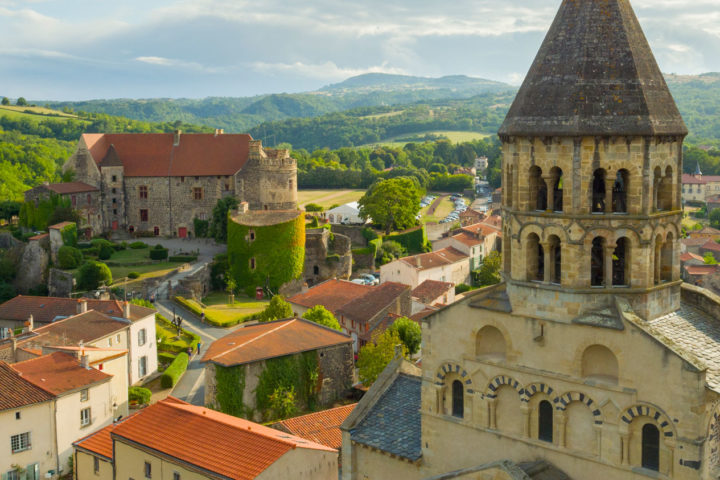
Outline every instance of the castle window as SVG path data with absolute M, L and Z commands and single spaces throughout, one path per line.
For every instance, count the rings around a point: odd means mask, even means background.
M 139 186 L 138 188 L 139 194 L 139 198 L 142 199 L 147 199 L 148 197 L 148 187 L 146 186 Z
M 184 175 L 183 177 L 182 175 L 180 178 L 180 181 L 184 183 L 185 179 Z
M 455 380 L 452 384 L 452 416 L 459 418 L 464 418 L 464 400 L 463 389 L 464 391 L 463 383 L 459 380 Z
M 155 236 L 159 236 L 160 234 L 160 232 L 159 227 L 155 226 L 153 230 L 153 232 Z
M 117 193 L 117 189 L 114 187 L 111 189 L 112 193 L 112 194 L 116 194 Z
M 87 199 L 87 203 L 89 206 L 92 202 L 92 199 L 91 194 L 87 194 L 86 201 Z
M 529 194 L 529 199 L 531 207 L 534 205 L 534 209 L 540 211 L 545 211 L 547 208 L 547 187 L 545 181 L 542 177 L 542 170 L 536 166 L 530 168 L 529 176 L 529 183 L 530 187 Z
M 250 241 L 254 241 L 256 239 L 256 235 L 253 229 L 249 233 L 249 237 Z
M 117 209 L 113 209 L 113 215 L 117 215 L 118 210 Z
M 552 210 L 556 212 L 563 212 L 563 171 L 559 168 L 556 167 L 551 170 L 551 174 L 553 179 L 553 195 L 552 199 L 553 203 Z
M 655 425 L 648 423 L 643 426 L 642 431 L 642 467 L 648 469 L 648 470 L 659 471 L 659 466 L 660 446 L 659 448 L 660 434 L 658 429 Z
M 506 359 L 506 340 L 500 330 L 492 326 L 484 326 L 478 333 L 476 337 L 476 356 L 482 359 L 489 359 L 497 361 Z
M 596 287 L 600 287 L 604 286 L 604 260 L 605 240 L 601 237 L 597 237 L 592 241 L 591 256 L 591 286 Z
M 623 237 L 618 240 L 617 245 L 614 251 L 612 261 L 612 274 L 613 286 L 629 286 L 630 282 L 629 268 L 630 264 L 629 260 L 630 244 L 627 238 Z
M 315 275 L 319 275 L 320 272 L 319 267 L 320 266 L 315 265 L 313 268 L 313 274 Z
M 596 169 L 593 175 L 592 188 L 591 209 L 592 213 L 604 213 L 605 211 L 606 188 L 605 183 L 606 174 L 604 169 Z
M 195 176 L 194 178 L 197 182 L 199 180 L 199 176 Z
M 112 204 L 115 205 L 117 204 L 117 198 L 114 198 L 113 196 L 112 200 Z
M 117 177 L 116 175 L 112 175 L 111 180 L 113 182 L 117 182 Z
M 225 191 L 229 191 L 230 189 L 230 185 L 227 183 L 225 183 Z
M 146 209 L 141 209 L 140 212 L 140 218 L 141 222 L 147 222 L 148 220 L 148 210 Z
M 255 270 L 256 268 L 256 261 L 254 257 L 252 259 L 251 257 L 249 264 L 250 262 L 250 270 Z
M 551 443 L 553 442 L 553 408 L 550 402 L 544 400 L 540 402 L 538 410 L 538 438 L 539 440 Z
M 197 187 L 193 188 L 193 196 L 194 200 L 202 200 L 203 198 L 203 189 L 200 187 Z
M 627 213 L 627 197 L 628 187 L 629 173 L 626 169 L 622 169 L 617 172 L 616 180 L 613 187 L 612 206 L 614 213 Z
M 662 247 L 661 254 L 661 280 L 664 282 L 669 282 L 673 280 L 673 262 L 674 238 L 672 233 L 668 233 L 667 238 Z
M 527 278 L 528 281 L 544 281 L 544 250 L 537 235 L 533 233 L 528 236 L 526 243 Z
M 75 208 L 77 204 L 77 199 L 75 195 L 72 195 L 71 198 L 71 203 L 73 208 Z
M 550 257 L 552 261 L 551 265 L 552 269 L 550 281 L 555 284 L 561 284 L 562 274 L 562 252 L 560 240 L 557 236 L 554 235 L 549 237 L 550 253 Z

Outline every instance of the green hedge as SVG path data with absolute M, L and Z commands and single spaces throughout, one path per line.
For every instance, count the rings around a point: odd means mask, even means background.
M 189 358 L 186 352 L 180 352 L 163 374 L 161 378 L 161 386 L 164 388 L 173 388 L 186 370 L 189 362 Z
M 61 235 L 64 245 L 73 247 L 77 245 L 78 236 L 77 233 L 77 227 L 75 223 L 70 223 L 72 224 L 67 225 L 60 230 Z
M 158 351 L 158 362 L 164 364 L 169 364 L 175 359 L 176 355 L 177 354 L 169 352 L 163 351 Z
M 148 245 L 143 242 L 140 241 L 136 241 L 131 243 L 130 242 L 129 247 L 132 249 L 143 249 L 148 248 Z
M 169 250 L 158 245 L 149 251 L 149 255 L 150 259 L 155 260 L 165 260 L 168 258 Z
M 259 319 L 260 313 L 251 314 L 239 316 L 232 320 L 218 319 L 211 312 L 205 311 L 205 320 L 208 324 L 219 327 L 230 327 L 242 323 Z M 176 302 L 196 315 L 200 317 L 203 312 L 198 305 L 180 296 L 177 296 L 173 298 Z
M 158 337 L 162 338 L 162 342 L 158 342 L 158 349 L 172 353 L 170 360 L 171 362 L 177 353 L 186 352 L 188 348 L 194 349 L 201 340 L 198 335 L 188 330 L 183 329 L 180 339 L 175 339 L 177 329 L 170 321 L 160 314 L 156 314 L 156 333 Z
M 187 263 L 196 261 L 198 257 L 195 255 L 174 255 L 176 256 L 171 256 L 167 259 L 171 262 L 185 262 Z
M 102 245 L 99 250 L 98 254 L 98 258 L 101 260 L 106 260 L 110 259 L 113 254 L 115 250 L 110 246 L 106 245 Z
M 58 255 L 58 266 L 62 269 L 73 269 L 78 267 L 83 261 L 83 254 L 81 250 L 71 246 L 65 245 L 59 248 Z
M 229 270 L 240 289 L 244 289 L 250 296 L 254 295 L 255 288 L 269 283 L 269 288 L 276 293 L 283 284 L 302 277 L 305 257 L 305 218 L 299 211 L 297 217 L 287 222 L 275 225 L 263 226 L 252 226 L 237 224 L 232 218 L 228 222 L 228 260 Z M 255 239 L 250 241 L 250 229 L 255 233 Z M 251 270 L 251 259 L 255 259 L 255 268 Z
M 145 405 L 150 404 L 152 392 L 149 389 L 141 387 L 130 387 L 128 392 L 128 396 L 129 400 L 132 404 Z
M 394 241 L 399 243 L 404 246 L 407 251 L 411 254 L 423 253 L 427 249 L 428 243 L 425 227 L 421 226 L 403 232 L 390 234 L 384 237 L 382 241 Z

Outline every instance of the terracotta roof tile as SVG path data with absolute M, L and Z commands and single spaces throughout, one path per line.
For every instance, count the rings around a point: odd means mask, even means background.
M 29 241 L 39 240 L 45 238 L 49 237 L 49 234 L 47 233 L 42 233 L 28 238 Z
M 462 232 L 451 237 L 461 243 L 469 247 L 472 247 L 483 243 L 483 239 L 479 238 L 476 234 L 472 234 L 467 232 Z
M 419 322 L 423 319 L 433 314 L 438 311 L 436 308 L 427 308 L 423 310 L 414 314 L 410 317 L 413 321 Z
M 701 247 L 701 249 L 706 250 L 717 252 L 720 252 L 720 244 L 715 241 L 715 240 L 712 239 L 705 242 Z
M 111 434 L 117 426 L 142 412 L 142 410 L 122 419 L 120 422 L 114 423 L 73 443 L 73 445 L 90 452 L 104 457 L 112 461 L 113 459 L 113 447 Z
M 707 238 L 703 237 L 698 237 L 694 238 L 684 238 L 679 241 L 686 246 L 693 247 L 700 246 L 704 245 L 707 241 Z
M 53 230 L 61 230 L 67 226 L 77 225 L 75 224 L 77 223 L 73 222 L 66 221 L 48 227 L 48 229 Z
M 352 342 L 349 336 L 339 332 L 303 319 L 287 319 L 253 325 L 238 329 L 228 335 L 213 342 L 207 350 L 203 357 L 202 362 L 211 362 L 226 366 L 238 365 L 317 349 Z
M 493 234 L 497 235 L 501 233 L 500 227 L 489 223 L 482 222 L 471 225 L 466 226 L 461 229 L 464 232 L 477 235 L 478 233 L 482 233 L 483 236 L 488 236 Z
M 43 185 L 43 187 L 56 193 L 62 195 L 62 194 L 83 193 L 87 192 L 100 191 L 95 187 L 82 182 L 66 182 L 64 183 L 58 183 Z
M 716 265 L 696 265 L 698 266 L 691 265 L 687 265 L 683 267 L 688 275 L 696 276 L 700 276 L 709 275 L 715 273 L 720 267 L 720 266 Z
M 422 303 L 428 304 L 449 291 L 450 289 L 454 288 L 454 284 L 449 282 L 443 282 L 432 280 L 426 280 L 413 290 L 412 295 L 414 298 L 418 298 Z
M 302 438 L 308 439 L 331 448 L 338 449 L 342 448 L 342 438 L 340 426 L 358 403 L 356 403 L 288 419 L 277 423 L 276 427 Z
M 343 280 L 332 279 L 311 288 L 306 292 L 298 294 L 292 297 L 288 298 L 288 302 L 310 308 L 322 304 L 325 308 L 334 313 L 353 300 L 365 294 L 373 288 L 367 285 L 361 285 L 351 282 Z
M 337 311 L 338 314 L 356 321 L 362 323 L 368 322 L 394 302 L 404 293 L 410 290 L 410 286 L 394 282 L 385 282 L 375 286 L 366 294 L 353 300 Z
M 301 448 L 334 452 L 331 448 L 274 429 L 208 409 L 183 403 L 173 399 L 159 402 L 144 409 L 139 413 L 116 425 L 110 433 L 112 439 L 119 441 L 126 439 L 198 467 L 231 479 L 244 480 L 253 479 L 293 448 Z
M 243 168 L 249 156 L 249 146 L 252 136 L 245 134 L 181 134 L 179 146 L 174 147 L 174 134 L 84 134 L 83 138 L 94 160 L 99 164 L 105 159 L 111 146 L 113 146 L 117 157 L 124 167 L 124 175 L 130 177 L 144 177 L 233 175 Z
M 681 255 L 680 256 L 680 261 L 684 263 L 684 262 L 693 261 L 693 260 L 697 261 L 704 262 L 704 258 L 702 256 L 688 252 Z
M 87 369 L 81 366 L 77 358 L 71 355 L 60 352 L 55 353 L 13 364 L 11 368 L 20 373 L 22 377 L 37 386 L 55 395 L 60 395 L 67 392 L 110 380 L 112 376 L 92 368 Z
M 422 270 L 426 270 L 456 263 L 463 260 L 467 260 L 469 257 L 453 247 L 448 247 L 437 251 L 413 256 L 405 257 L 400 260 L 415 268 Z
M 35 324 L 42 323 L 51 323 L 59 317 L 64 318 L 78 314 L 78 299 L 52 297 L 30 296 L 20 295 L 0 305 L 0 319 L 26 322 L 29 315 L 33 315 Z M 81 299 L 87 301 L 87 310 L 94 310 L 113 317 L 121 318 L 123 314 L 122 302 L 111 300 Z M 131 304 L 130 306 L 131 320 L 136 321 L 154 313 L 153 309 Z
M 703 184 L 720 182 L 720 176 L 703 175 L 698 178 L 693 175 L 689 174 L 682 174 L 682 184 Z
M 28 380 L 22 377 L 19 373 L 6 363 L 0 361 L 0 393 L 0 411 L 26 406 L 51 400 L 54 396 L 50 393 L 38 387 Z

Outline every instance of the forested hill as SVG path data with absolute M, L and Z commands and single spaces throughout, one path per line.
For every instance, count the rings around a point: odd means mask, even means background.
M 462 99 L 490 92 L 514 91 L 514 87 L 504 83 L 464 76 L 432 78 L 379 74 L 368 74 L 351 78 L 341 83 L 327 86 L 315 92 L 291 94 L 275 94 L 241 98 L 171 99 L 125 99 L 95 100 L 79 102 L 46 102 L 39 100 L 32 101 L 55 109 L 102 113 L 151 122 L 179 121 L 205 125 L 236 133 L 244 132 L 261 123 L 294 118 L 308 118 L 363 107 L 405 104 L 443 99 Z

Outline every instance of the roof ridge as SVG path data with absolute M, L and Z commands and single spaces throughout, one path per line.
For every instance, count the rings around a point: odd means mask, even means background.
M 273 329 L 267 331 L 257 336 L 250 339 L 243 343 L 216 355 L 212 358 L 215 358 L 226 355 L 255 341 L 279 330 L 293 323 L 298 319 L 294 318 L 286 322 Z M 248 328 L 247 326 L 243 328 Z

